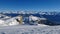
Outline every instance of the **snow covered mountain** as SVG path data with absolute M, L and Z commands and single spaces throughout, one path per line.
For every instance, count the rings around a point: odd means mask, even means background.
M 37 11 L 9 11 L 11 12 L 6 11 L 4 12 L 0 12 L 0 13 L 4 14 L 8 13 L 7 14 L 15 13 L 16 14 L 36 14 L 37 13 L 42 15 L 46 14 L 44 15 L 58 15 L 56 14 L 60 15 L 60 12 L 54 11 L 49 12 Z
M 0 13 L 0 21 L 1 21 L 1 23 L 3 23 L 4 24 L 7 25 L 6 23 L 8 23 L 8 25 L 17 25 L 19 23 L 16 21 L 16 18 L 18 19 L 21 19 L 16 17 L 16 16 L 22 15 L 22 16 L 29 16 L 29 20 L 37 21 L 37 20 L 41 19 L 41 17 L 40 17 L 41 15 L 59 15 L 60 13 L 57 12 L 35 12 L 35 13 L 34 12 L 24 12 L 24 11 L 22 11 L 18 13 L 18 12 L 14 13 L 12 12 L 12 13 Z M 46 18 L 43 16 L 42 18 Z M 11 16 L 14 16 L 14 17 L 11 17 Z M 33 16 L 31 16 L 32 14 Z M 36 15 L 38 15 L 36 16 Z M 38 16 L 39 16 L 39 17 Z M 53 17 L 54 17 L 54 16 Z
M 5 12 L 4 14 L 0 14 L 0 34 L 60 34 L 60 26 L 50 26 L 42 24 L 37 24 L 40 26 L 34 25 L 20 25 L 19 22 L 16 21 L 16 19 L 19 19 L 20 21 L 20 16 L 18 16 L 14 15 L 17 17 L 12 17 L 5 15 Z M 31 20 L 35 21 L 40 19 L 44 19 L 45 18 L 41 18 L 36 16 L 31 15 L 33 16 L 30 15 L 29 18 Z M 53 14 L 48 13 L 50 14 L 45 13 L 41 13 L 42 15 L 46 15 L 44 14 L 48 15 L 56 15 L 52 13 Z M 25 14 L 24 12 L 23 14 Z M 28 13 L 30 14 L 32 13 Z M 33 14 L 34 14 L 34 13 L 33 12 Z M 57 13 L 56 12 L 56 14 L 57 14 Z M 59 14 L 59 13 L 58 12 L 58 14 Z M 55 16 L 55 17 L 56 17 L 57 16 Z M 54 18 L 54 17 L 53 16 L 53 18 Z M 55 18 L 55 20 L 56 20 L 56 19 Z M 23 24 L 24 24 L 24 23 L 23 22 Z M 12 26 L 13 25 L 15 26 Z M 2 26 L 3 26 L 3 27 L 2 28 Z

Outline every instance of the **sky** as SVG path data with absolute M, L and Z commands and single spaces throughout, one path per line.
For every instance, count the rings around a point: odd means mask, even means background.
M 33 10 L 40 11 L 38 10 L 46 11 L 51 10 L 55 10 L 59 12 L 60 10 L 60 0 L 0 0 L 0 11 L 5 10 L 16 10 L 14 11 L 21 10 Z

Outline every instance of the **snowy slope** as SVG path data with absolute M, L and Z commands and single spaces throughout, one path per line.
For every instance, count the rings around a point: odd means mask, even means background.
M 29 15 L 29 20 L 33 20 L 34 21 L 39 20 L 39 18 L 35 16 L 31 15 L 30 17 Z
M 15 26 L 11 26 L 5 27 L 0 27 L 0 34 L 60 34 L 60 26 L 42 26 L 44 27 L 36 26 L 31 26 L 27 25 L 29 26 L 25 25 L 19 25 Z

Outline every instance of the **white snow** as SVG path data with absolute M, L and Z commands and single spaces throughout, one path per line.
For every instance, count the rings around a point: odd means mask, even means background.
M 30 15 L 32 16 L 29 16 L 29 20 L 31 20 L 35 21 L 39 19 L 38 17 L 34 16 Z
M 0 26 L 7 26 L 7 24 L 5 24 L 5 21 L 1 20 L 0 21 Z
M 38 26 L 34 26 L 24 25 L 19 25 L 15 26 L 10 26 L 4 27 L 0 27 L 0 34 L 60 34 L 60 26 L 46 26 L 42 27 Z
M 15 18 L 11 18 L 6 20 L 0 19 L 0 26 L 6 26 L 17 25 L 19 24 L 16 20 Z M 4 19 L 6 19 L 5 17 Z
M 38 26 L 43 27 L 43 26 L 47 26 L 49 25 L 39 24 L 38 25 Z
M 12 25 L 19 25 L 19 24 L 16 20 L 13 20 L 9 21 L 9 24 L 7 24 L 11 26 Z
M 3 24 L 5 22 L 2 20 L 0 20 L 0 24 Z

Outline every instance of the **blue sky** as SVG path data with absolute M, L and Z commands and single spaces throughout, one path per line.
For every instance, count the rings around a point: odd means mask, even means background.
M 0 10 L 45 10 L 46 11 L 51 10 L 55 10 L 60 11 L 60 0 L 0 0 Z

